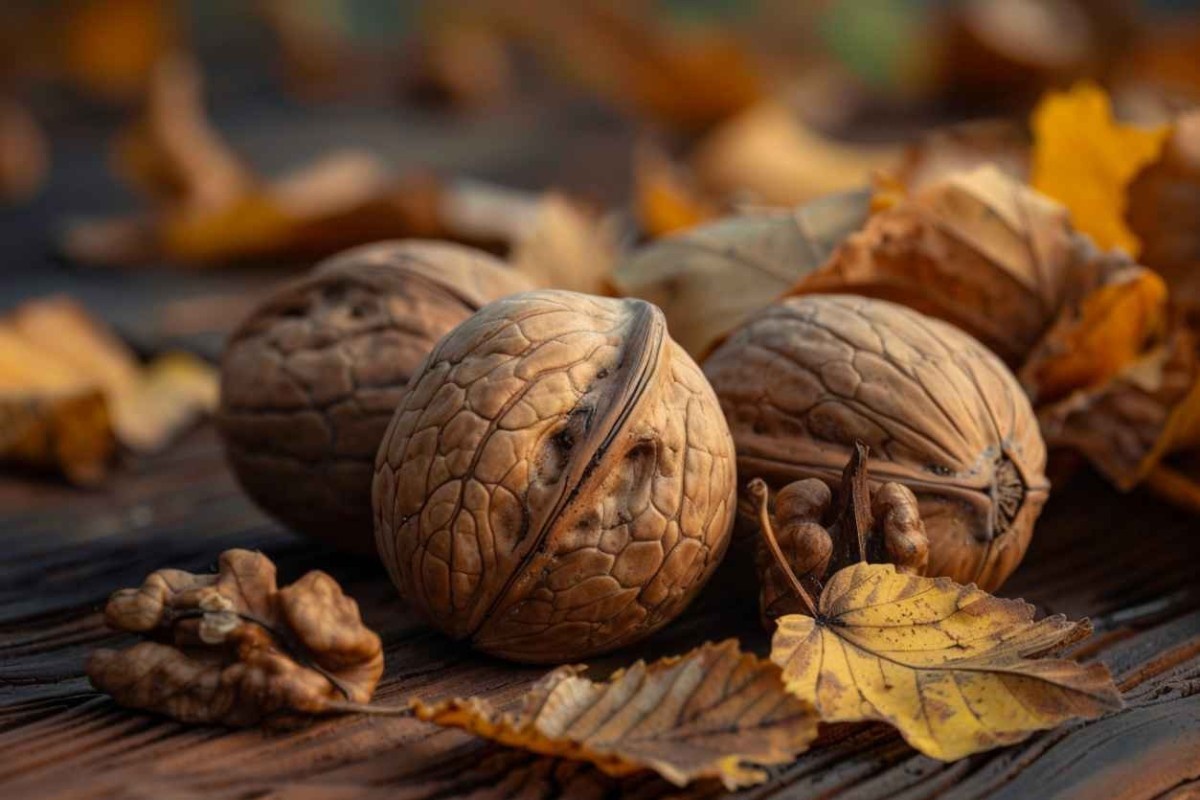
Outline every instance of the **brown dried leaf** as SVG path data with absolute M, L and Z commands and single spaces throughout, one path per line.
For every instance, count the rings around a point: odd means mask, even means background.
M 144 635 L 152 639 L 120 651 L 99 648 L 90 655 L 85 669 L 92 684 L 124 706 L 158 712 L 186 722 L 217 723 L 238 726 L 254 724 L 269 716 L 291 712 L 314 714 L 346 710 L 346 704 L 364 704 L 370 699 L 384 667 L 380 638 L 362 624 L 357 604 L 325 573 L 314 570 L 283 589 L 277 588 L 275 567 L 264 555 L 244 550 L 228 550 L 220 556 L 218 575 L 197 575 L 169 568 L 152 573 L 139 589 L 124 589 L 112 594 L 104 613 L 110 627 Z
M 1080 665 L 1073 661 L 1035 657 L 1064 647 L 1091 633 L 1087 622 L 1070 622 L 1060 615 L 1033 622 L 1034 608 L 1023 601 L 998 599 L 972 586 L 961 586 L 946 578 L 934 579 L 898 573 L 893 565 L 860 563 L 842 569 L 827 583 L 813 617 L 796 614 L 779 619 L 770 658 L 781 667 L 788 691 L 816 706 L 824 722 L 884 721 L 895 727 L 910 745 L 930 757 L 948 761 L 1025 739 L 1034 732 L 1077 718 L 1093 718 L 1122 707 L 1122 700 L 1106 668 L 1100 664 Z
M 1165 145 L 1161 159 L 1141 172 L 1129 186 L 1127 221 L 1132 231 L 1143 243 L 1141 261 L 1167 278 L 1173 300 L 1195 306 L 1200 303 L 1200 227 L 1195 223 L 1200 217 L 1200 111 L 1193 111 L 1178 117 Z
M 693 356 L 701 356 L 757 309 L 767 306 L 807 272 L 823 263 L 848 234 L 856 230 L 868 219 L 870 196 L 866 190 L 823 198 L 793 210 L 764 211 L 727 218 L 660 240 L 638 250 L 618 263 L 612 278 L 620 294 L 646 299 L 662 307 L 673 337 Z
M 691 155 L 689 162 L 701 186 L 715 197 L 748 196 L 753 202 L 776 206 L 790 206 L 808 202 L 835 193 L 866 187 L 875 171 L 895 169 L 901 161 L 902 149 L 890 146 L 844 144 L 829 139 L 804 125 L 790 109 L 776 102 L 763 102 L 727 122 L 706 137 Z
M 897 204 L 872 216 L 862 231 L 850 236 L 822 268 L 801 277 L 791 293 L 846 292 L 894 301 L 949 322 L 970 333 L 1012 365 L 1019 365 L 1059 313 L 1078 280 L 1075 255 L 1076 243 L 1065 209 L 989 165 L 966 173 L 955 174 L 921 189 Z
M 774 498 L 774 514 L 770 513 L 768 486 L 759 478 L 751 481 L 747 491 L 759 506 L 756 510 L 763 533 L 757 554 L 762 622 L 770 630 L 779 616 L 805 612 L 809 607 L 791 579 L 798 577 L 809 596 L 819 595 L 822 584 L 829 575 L 860 561 L 892 563 L 901 574 L 923 575 L 928 567 L 929 543 L 916 496 L 903 483 L 887 482 L 872 489 L 868 481 L 867 446 L 857 442 L 842 476 L 836 504 L 827 483 L 814 478 L 793 482 L 782 488 Z
M 545 755 L 591 762 L 609 775 L 620 776 L 649 768 L 680 787 L 701 778 L 719 778 L 729 790 L 766 780 L 765 766 L 789 763 L 817 736 L 817 722 L 809 705 L 785 694 L 776 666 L 740 651 L 734 639 L 717 644 L 708 643 L 681 657 L 663 659 L 648 665 L 640 661 L 600 684 L 580 677 L 581 667 L 562 667 L 550 673 L 527 694 L 520 710 L 507 714 L 480 698 L 453 699 L 430 705 L 418 700 L 412 704 L 417 717 L 444 726 L 460 728 L 504 744 Z
M 927 133 L 906 149 L 903 160 L 895 172 L 895 176 L 911 193 L 941 181 L 957 173 L 968 172 L 989 164 L 994 165 L 1004 173 L 1020 181 L 1026 181 L 1029 174 L 1030 136 L 1023 127 L 1009 120 L 997 119 L 969 122 L 938 128 Z

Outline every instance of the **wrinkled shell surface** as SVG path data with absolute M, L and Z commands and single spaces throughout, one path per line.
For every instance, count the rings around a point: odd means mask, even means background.
M 943 575 L 990 590 L 1000 585 L 1022 559 L 1049 488 L 1044 474 L 1046 451 L 1033 410 L 1013 375 L 990 351 L 954 327 L 889 302 L 858 297 L 827 295 L 785 299 L 734 333 L 704 366 L 719 397 L 737 445 L 740 482 L 760 476 L 775 490 L 794 480 L 816 476 L 835 486 L 856 439 L 870 446 L 872 482 L 898 481 L 916 493 L 929 539 L 929 575 Z
M 357 551 L 374 552 L 369 493 L 375 454 L 405 385 L 438 339 L 489 301 L 529 288 L 524 279 L 487 254 L 454 244 L 409 241 L 379 243 L 350 250 L 318 265 L 311 274 L 280 289 L 251 314 L 230 339 L 222 364 L 222 401 L 217 421 L 232 465 L 246 492 L 271 514 L 293 529 Z
M 569 661 L 628 644 L 675 618 L 710 575 L 726 550 L 735 511 L 736 485 L 733 443 L 717 402 L 699 367 L 667 336 L 661 311 L 645 301 L 607 299 L 559 291 L 520 294 L 488 306 L 442 340 L 412 381 L 380 449 L 373 492 L 379 553 L 402 594 L 424 617 L 449 634 L 499 656 L 533 662 Z

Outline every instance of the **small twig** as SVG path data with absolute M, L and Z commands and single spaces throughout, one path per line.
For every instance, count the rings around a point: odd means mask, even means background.
M 769 491 L 765 483 L 761 479 L 755 478 L 748 485 L 747 489 L 758 505 L 759 521 L 763 536 L 771 550 L 775 559 L 790 582 L 794 590 L 806 605 L 812 617 L 816 618 L 818 614 L 817 607 L 810 595 L 789 565 L 776 537 L 770 517 L 768 505 Z
M 870 448 L 860 441 L 856 440 L 848 463 L 843 473 L 841 488 L 842 498 L 842 507 L 838 522 L 839 532 L 843 538 L 849 533 L 853 535 L 859 561 L 865 563 L 869 562 L 868 543 L 867 538 L 873 524 L 873 517 L 870 506 L 870 493 L 866 467 Z

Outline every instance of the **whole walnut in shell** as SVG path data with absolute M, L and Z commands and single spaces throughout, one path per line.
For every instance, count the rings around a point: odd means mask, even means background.
M 232 465 L 244 489 L 259 505 L 291 528 L 348 549 L 373 553 L 370 490 L 374 457 L 391 416 L 411 375 L 441 336 L 491 300 L 530 288 L 526 280 L 486 253 L 446 242 L 383 242 L 352 249 L 321 263 L 307 276 L 282 287 L 255 310 L 232 335 L 223 359 L 221 373 L 221 404 L 217 420 Z
M 482 650 L 509 659 L 532 662 L 570 661 L 628 644 L 664 625 L 683 609 L 716 567 L 727 547 L 736 506 L 734 447 L 717 400 L 696 363 L 667 335 L 662 312 L 645 301 L 609 299 L 561 291 L 540 291 L 517 295 L 487 306 L 441 341 L 412 380 L 379 450 L 373 492 L 378 550 L 392 578 L 406 600 L 432 624 Z
M 872 481 L 901 483 L 916 494 L 929 541 L 928 573 L 991 590 L 1000 585 L 1022 559 L 1050 487 L 1044 474 L 1046 451 L 1031 405 L 1013 375 L 995 355 L 959 329 L 887 301 L 835 294 L 788 298 L 768 308 L 737 331 L 706 361 L 705 371 L 719 397 L 735 440 L 742 483 L 759 476 L 775 491 L 800 478 L 821 478 L 834 487 L 858 440 L 870 447 Z

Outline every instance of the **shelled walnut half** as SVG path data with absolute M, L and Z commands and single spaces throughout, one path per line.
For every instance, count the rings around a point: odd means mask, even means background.
M 668 336 L 662 312 L 645 301 L 608 299 L 562 291 L 524 293 L 489 305 L 444 337 L 413 379 L 379 450 L 373 493 L 378 548 L 391 577 L 407 601 L 432 624 L 486 652 L 519 661 L 568 662 L 631 643 L 666 624 L 684 608 L 714 570 L 726 550 L 735 511 L 734 445 L 712 389 L 692 359 Z
M 738 330 L 705 362 L 705 370 L 722 404 L 737 446 L 739 474 L 763 479 L 774 492 L 797 479 L 818 478 L 834 486 L 857 440 L 871 447 L 873 475 L 876 481 L 901 483 L 915 493 L 929 540 L 929 576 L 946 576 L 990 590 L 1000 585 L 1022 559 L 1050 487 L 1044 474 L 1046 451 L 1030 402 L 1013 375 L 995 355 L 957 328 L 890 302 L 842 295 L 815 295 L 779 301 Z
M 248 317 L 230 339 L 222 364 L 222 398 L 217 420 L 232 465 L 243 487 L 256 502 L 291 528 L 348 549 L 368 553 L 374 551 L 371 527 L 370 492 L 373 460 L 390 418 L 411 375 L 441 336 L 490 301 L 530 288 L 526 280 L 486 253 L 454 244 L 412 240 L 378 243 L 352 249 L 319 264 L 310 274 L 279 289 Z

